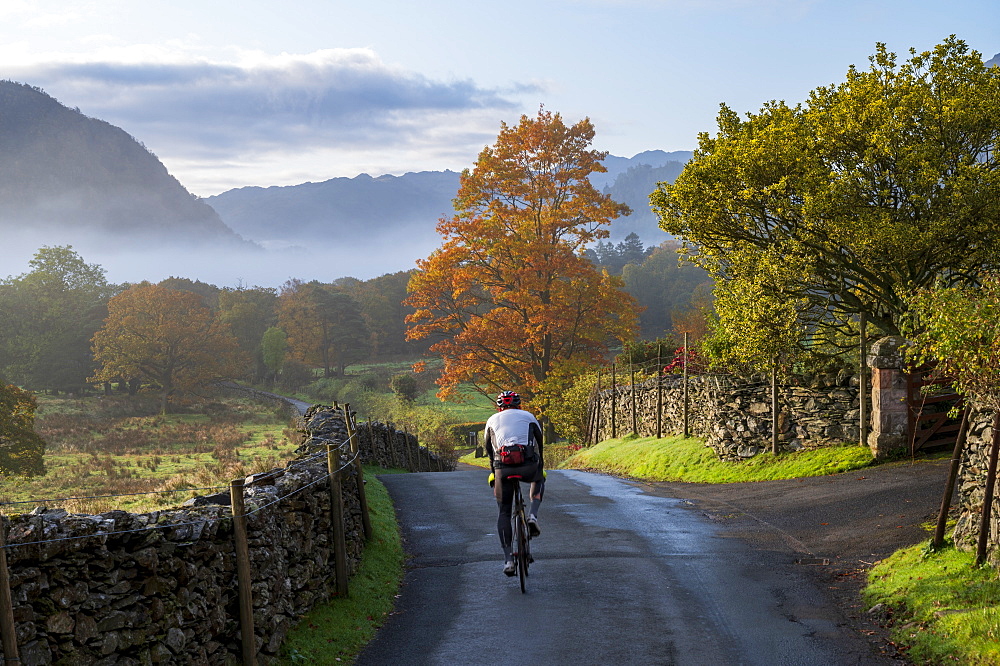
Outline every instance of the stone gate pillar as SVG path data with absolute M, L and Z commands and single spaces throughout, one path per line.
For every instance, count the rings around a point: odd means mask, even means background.
M 872 410 L 871 419 L 872 429 L 868 436 L 868 444 L 875 458 L 883 458 L 890 452 L 907 446 L 909 437 L 908 427 L 907 379 L 903 370 L 904 364 L 902 350 L 905 340 L 894 336 L 888 336 L 880 339 L 873 344 L 867 357 L 868 365 L 872 370 L 871 393 Z

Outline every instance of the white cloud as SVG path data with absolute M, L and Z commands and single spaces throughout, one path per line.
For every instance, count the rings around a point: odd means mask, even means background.
M 65 58 L 6 68 L 3 76 L 41 87 L 68 106 L 79 107 L 84 114 L 121 126 L 156 153 L 186 186 L 203 195 L 241 184 L 290 184 L 242 180 L 225 183 L 226 177 L 261 172 L 264 164 L 271 173 L 285 160 L 288 174 L 308 171 L 317 180 L 340 175 L 355 175 L 364 169 L 347 169 L 353 173 L 316 172 L 305 164 L 332 162 L 347 155 L 373 166 L 400 162 L 387 156 L 419 153 L 425 169 L 437 169 L 447 153 L 470 156 L 452 166 L 462 168 L 495 136 L 500 121 L 522 112 L 518 97 L 539 92 L 538 83 L 524 83 L 505 90 L 482 88 L 470 79 L 436 80 L 383 62 L 372 49 L 323 49 L 312 53 L 271 55 L 252 51 L 235 52 L 228 61 L 172 55 L 164 48 L 133 45 L 116 58 L 92 59 Z

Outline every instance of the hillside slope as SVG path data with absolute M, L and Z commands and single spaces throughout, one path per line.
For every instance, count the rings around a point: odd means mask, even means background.
M 185 245 L 249 248 L 253 246 L 224 224 L 215 211 L 203 201 L 191 195 L 150 151 L 119 127 L 86 116 L 63 105 L 39 89 L 7 80 L 0 82 L 0 231 L 6 235 L 49 242 L 95 244 L 124 248 L 141 248 L 152 242 Z

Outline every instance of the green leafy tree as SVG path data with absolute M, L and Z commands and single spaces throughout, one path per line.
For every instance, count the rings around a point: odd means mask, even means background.
M 792 107 L 776 101 L 743 119 L 725 105 L 719 114 L 717 135 L 700 134 L 698 151 L 673 185 L 661 184 L 650 198 L 663 230 L 683 237 L 690 259 L 707 270 L 730 295 L 730 309 L 755 306 L 749 282 L 766 275 L 779 280 L 759 280 L 754 288 L 765 303 L 778 307 L 787 298 L 812 336 L 823 335 L 830 340 L 855 331 L 860 314 L 884 334 L 897 334 L 909 306 L 905 295 L 943 280 L 945 285 L 976 284 L 982 273 L 1000 263 L 1000 177 L 997 147 L 1000 130 L 1000 68 L 985 68 L 982 57 L 953 36 L 929 52 L 915 53 L 902 64 L 880 44 L 867 72 L 850 67 L 845 82 L 815 89 L 805 104 Z M 751 311 L 733 321 L 752 320 Z
M 711 286 L 711 280 L 704 270 L 689 263 L 681 263 L 678 256 L 679 242 L 667 241 L 656 248 L 641 262 L 625 265 L 622 274 L 626 289 L 635 299 L 640 307 L 639 314 L 640 334 L 645 339 L 655 339 L 674 329 L 674 313 L 687 311 L 696 306 L 693 301 L 699 293 L 698 288 L 703 285 Z
M 262 343 L 265 332 L 276 323 L 277 290 L 259 287 L 241 288 L 235 289 L 222 289 L 218 295 L 218 319 L 229 326 L 245 356 L 251 360 L 251 366 L 247 368 L 246 376 L 256 379 L 264 376 L 269 369 L 262 355 L 263 348 Z
M 733 257 L 733 264 L 739 266 L 732 278 L 716 284 L 714 307 L 716 315 L 710 336 L 700 346 L 711 364 L 732 369 L 739 368 L 753 372 L 774 371 L 778 365 L 786 367 L 803 351 L 799 344 L 807 335 L 803 312 L 809 305 L 807 299 L 794 296 L 794 285 L 786 282 L 788 273 L 778 261 L 751 261 L 749 266 L 739 265 L 739 257 Z
M 406 373 L 394 375 L 390 380 L 390 388 L 394 394 L 404 401 L 412 403 L 417 399 L 419 392 L 419 387 L 416 379 L 412 374 Z
M 34 397 L 28 392 L 13 385 L 0 384 L 0 476 L 16 474 L 30 476 L 45 474 L 43 458 L 45 450 L 45 442 L 33 429 L 36 404 Z
M 986 463 L 984 492 L 979 496 L 980 510 L 979 533 L 975 565 L 981 565 L 988 555 L 993 512 L 997 457 L 1000 450 L 1000 275 L 994 273 L 984 277 L 982 285 L 926 289 L 910 296 L 912 318 L 907 322 L 906 331 L 912 337 L 906 355 L 918 363 L 929 363 L 936 366 L 936 372 L 951 379 L 955 388 L 974 406 L 993 413 L 992 436 L 990 446 L 981 452 L 980 465 Z M 943 542 L 947 513 L 946 504 L 942 510 L 933 544 L 938 548 Z M 971 474 L 983 474 L 983 469 L 965 455 L 966 465 Z
M 360 307 L 361 313 L 370 334 L 369 345 L 372 361 L 395 355 L 417 356 L 426 352 L 429 343 L 406 340 L 406 317 L 413 313 L 413 308 L 404 304 L 407 294 L 407 286 L 415 270 L 411 270 L 382 275 L 365 281 L 349 278 L 343 278 L 336 281 L 335 286 L 352 296 Z
M 90 351 L 90 340 L 106 313 L 106 303 L 116 289 L 106 282 L 104 268 L 95 264 L 88 264 L 69 246 L 45 247 L 40 248 L 29 263 L 31 269 L 28 273 L 0 282 L 0 308 L 4 315 L 0 320 L 0 367 L 9 378 L 30 389 L 80 390 L 95 368 Z
M 284 365 L 288 349 L 286 333 L 280 327 L 269 327 L 262 336 L 260 354 L 264 365 L 272 381 L 276 381 Z
M 986 275 L 980 286 L 942 287 L 920 291 L 910 297 L 913 317 L 908 322 L 904 331 L 911 336 L 907 354 L 918 363 L 933 363 L 943 376 L 954 378 L 954 388 L 974 403 L 1000 412 L 1000 274 Z
M 586 444 L 590 402 L 596 387 L 598 375 L 596 372 L 586 372 L 566 379 L 558 384 L 560 399 L 552 401 L 546 412 L 559 436 L 575 444 Z

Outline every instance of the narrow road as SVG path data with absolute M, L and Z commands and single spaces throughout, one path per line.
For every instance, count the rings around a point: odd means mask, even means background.
M 387 475 L 380 477 L 394 499 L 411 561 L 395 612 L 359 657 L 356 664 L 675 664 L 822 665 L 891 663 L 847 627 L 843 616 L 789 551 L 759 550 L 722 532 L 720 526 L 682 500 L 647 493 L 639 485 L 611 477 L 570 470 L 551 471 L 540 516 L 543 533 L 531 543 L 535 557 L 526 594 L 521 595 L 516 578 L 504 577 L 496 530 L 496 506 L 482 470 L 434 474 Z

